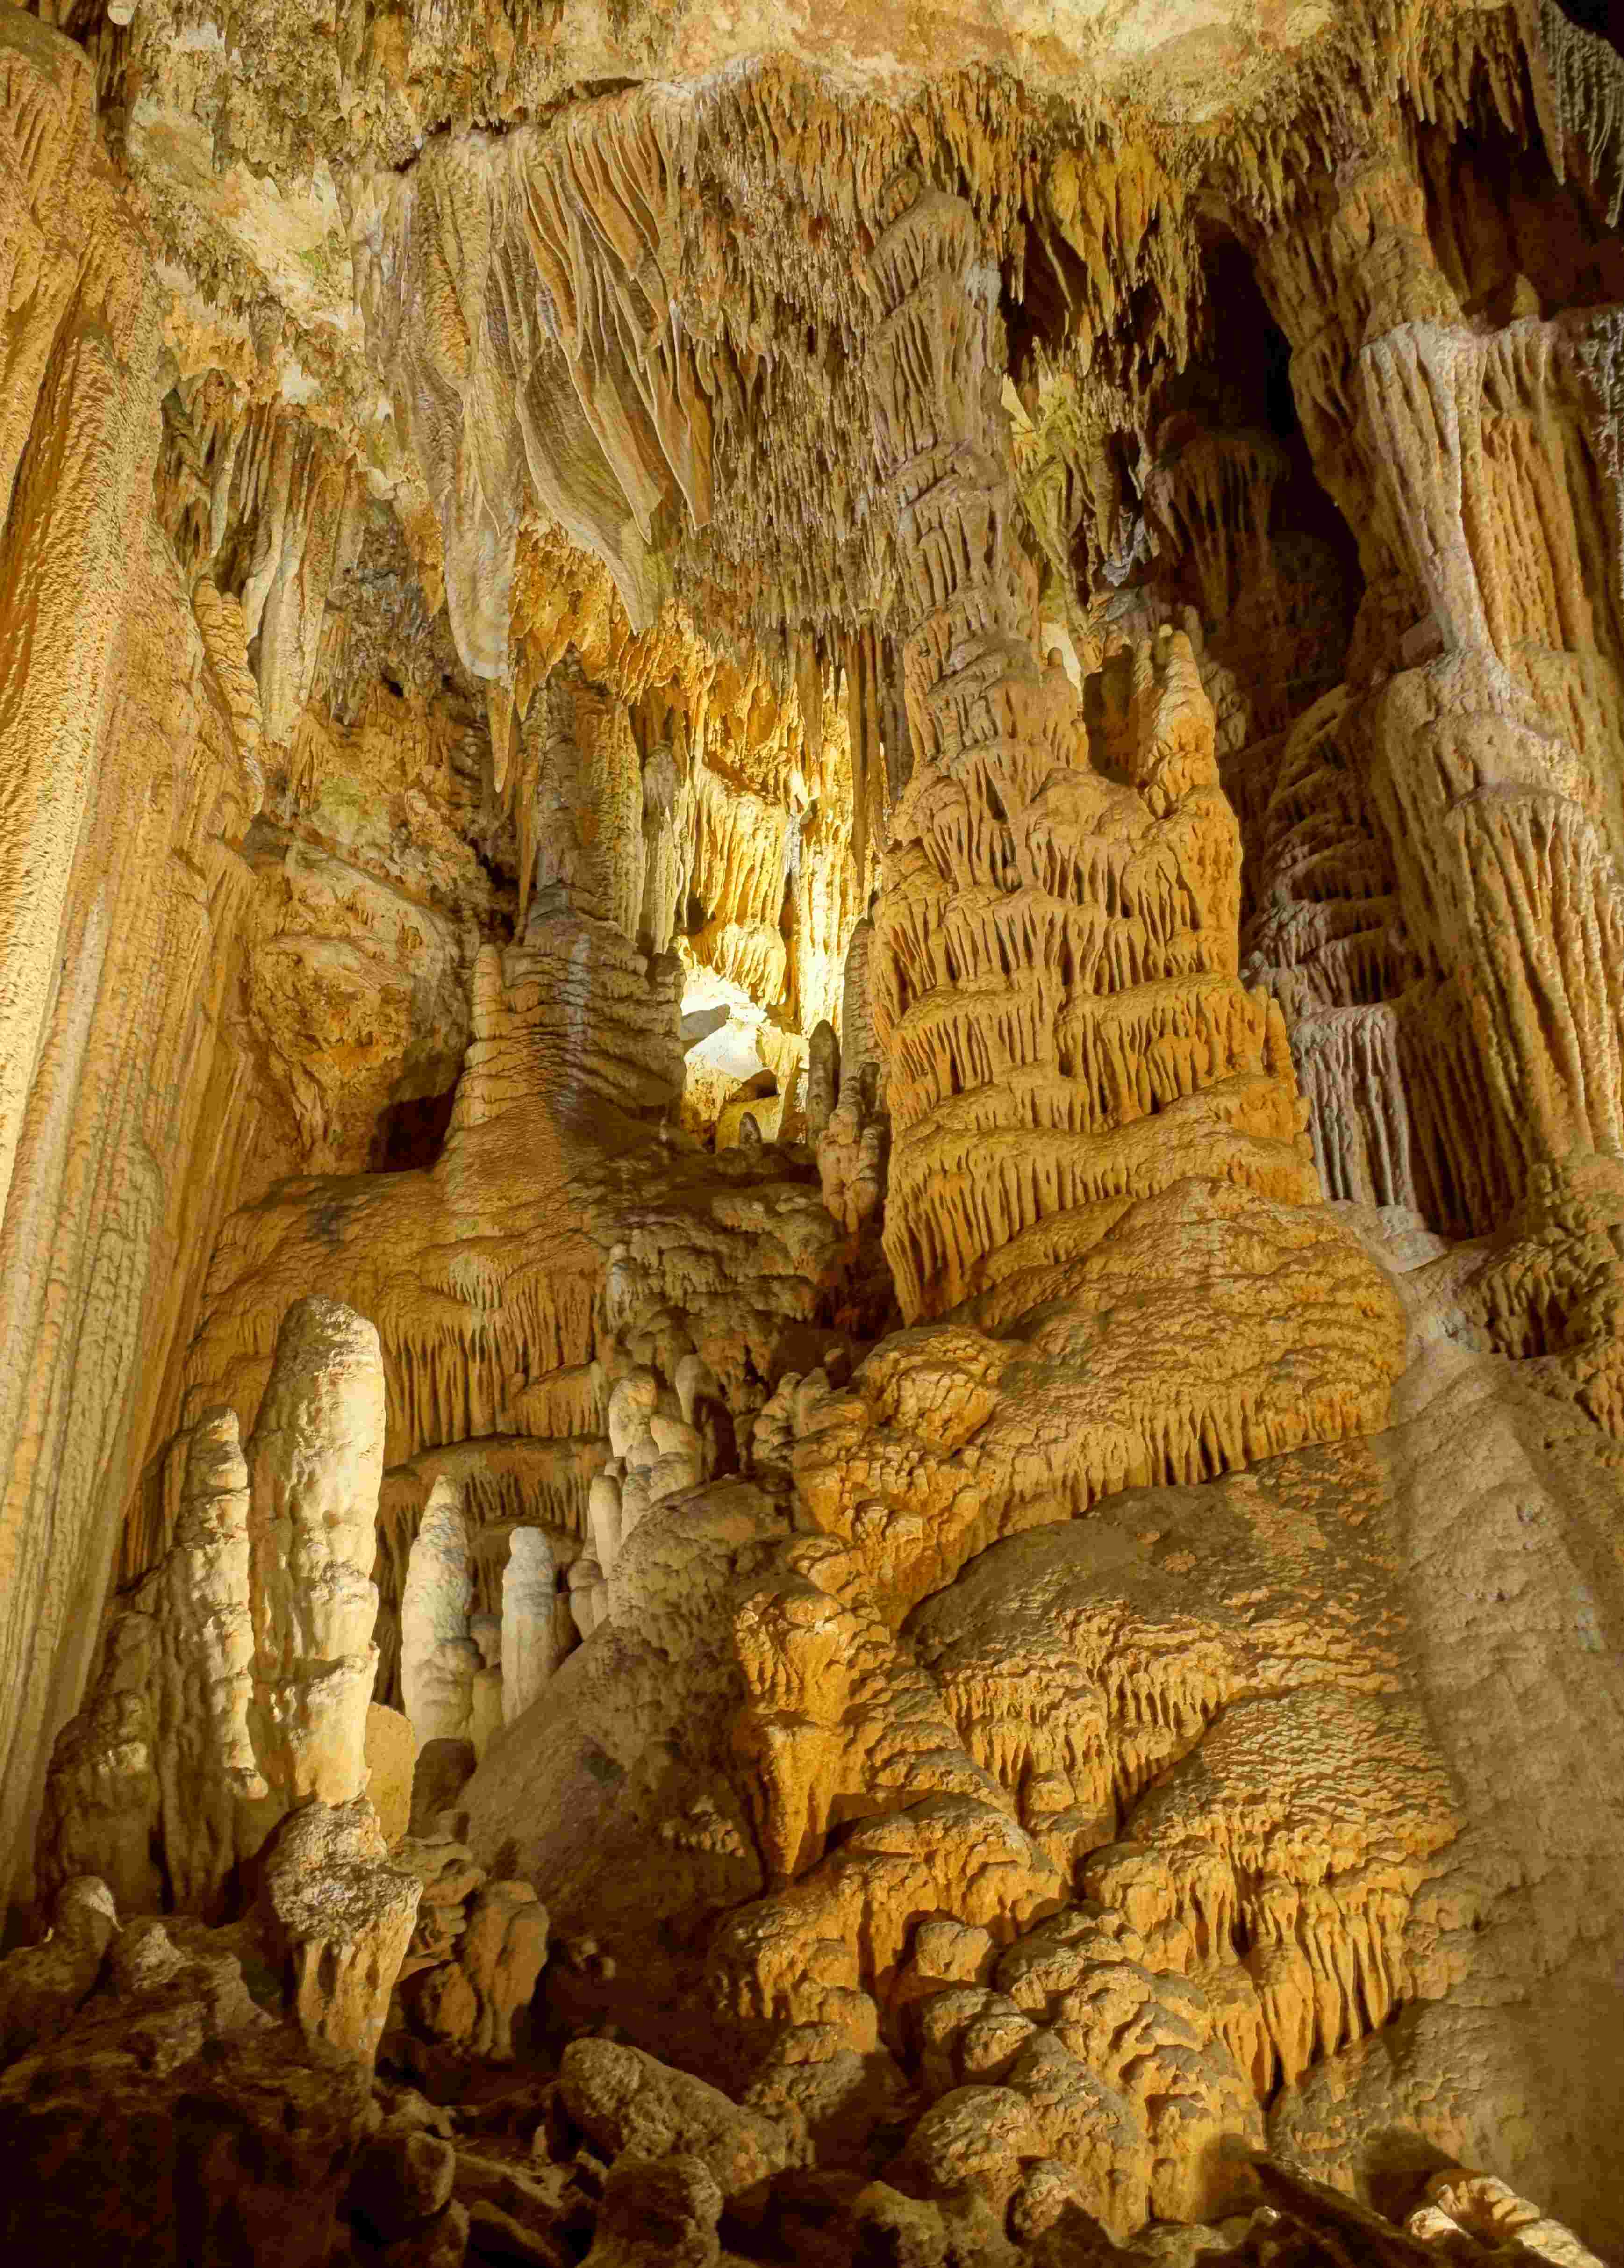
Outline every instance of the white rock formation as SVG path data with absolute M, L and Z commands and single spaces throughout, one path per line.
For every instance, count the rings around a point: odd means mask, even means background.
M 331 1299 L 306 1298 L 289 1308 L 278 1336 L 276 1360 L 248 1447 L 250 1583 L 254 1641 L 254 1694 L 249 1719 L 261 1770 L 283 1810 L 313 1797 L 327 1804 L 346 1803 L 364 1791 L 366 1717 L 378 1658 L 372 1635 L 378 1595 L 370 1578 L 385 1436 L 385 1382 L 377 1331 L 370 1322 Z
M 471 1688 L 469 1734 L 477 1757 L 482 1758 L 491 1740 L 503 1724 L 503 1677 L 500 1657 L 502 1621 L 499 1616 L 481 1614 L 472 1616 L 469 1626 L 472 1640 L 481 1660 Z
M 307 1298 L 289 1307 L 278 1333 L 272 1372 L 245 1459 L 230 1409 L 206 1410 L 185 1440 L 180 1503 L 173 1549 L 108 1627 L 100 1671 L 84 1708 L 58 1737 L 38 1844 L 38 1876 L 43 1892 L 79 1873 L 99 1873 L 129 1911 L 165 1905 L 211 1916 L 229 1903 L 235 1871 L 258 1851 L 288 1812 L 305 1803 L 346 1804 L 364 1795 L 378 1592 L 370 1579 L 384 1430 L 384 1383 L 377 1334 L 369 1322 L 334 1300 Z
M 511 1722 L 532 1706 L 560 1660 L 555 1609 L 557 1569 L 546 1535 L 539 1528 L 521 1528 L 514 1531 L 503 1578 L 501 1631 L 502 1701 L 504 1721 Z
M 401 1608 L 401 1685 L 406 1712 L 412 1723 L 420 1749 L 433 1739 L 471 1737 L 474 1679 L 481 1660 L 470 1635 L 473 1579 L 467 1524 L 457 1484 L 443 1477 L 435 1484 L 410 1553 Z

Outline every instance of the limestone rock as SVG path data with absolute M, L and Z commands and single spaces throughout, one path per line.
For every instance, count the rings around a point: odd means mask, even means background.
M 507 2264 L 505 2268 L 560 2268 L 564 2256 L 556 2245 L 547 2242 L 501 2207 L 482 2199 L 473 2205 L 468 2213 L 468 2242 L 475 2257 L 481 2260 Z
M 712 2268 L 721 2257 L 716 2227 L 724 2198 L 705 2158 L 680 2153 L 657 2159 L 628 2154 L 609 2172 L 589 2258 L 603 2268 L 623 2263 L 626 2268 L 652 2268 L 655 2262 L 680 2263 L 680 2268 Z
M 368 1774 L 366 1794 L 378 1817 L 386 1844 L 393 1846 L 408 1830 L 416 1757 L 415 1738 L 409 1720 L 400 1712 L 373 1703 L 368 1710 L 364 1751 Z
M 1427 2183 L 1427 2204 L 1410 2216 L 1409 2229 L 1434 2244 L 1458 2236 L 1474 2237 L 1487 2252 L 1507 2250 L 1513 2246 L 1567 2268 L 1587 2268 L 1594 2257 L 1566 2229 L 1496 2177 L 1453 2169 L 1434 2175 Z
M 809 1040 L 807 1092 L 805 1112 L 807 1140 L 816 1148 L 827 1126 L 838 1097 L 840 1072 L 838 1039 L 833 1026 L 827 1020 L 816 1026 Z
M 356 1173 L 378 1164 L 379 1126 L 400 1123 L 415 1104 L 430 1101 L 453 1082 L 469 1034 L 468 976 L 480 939 L 479 917 L 467 909 L 425 902 L 422 868 L 403 841 L 423 819 L 374 757 L 374 743 L 390 731 L 409 741 L 411 718 L 385 714 L 386 694 L 351 738 L 333 733 L 328 762 L 355 780 L 362 796 L 394 805 L 398 818 L 383 859 L 356 813 L 325 807 L 320 814 L 331 847 L 263 814 L 249 844 L 254 878 L 247 970 L 249 1024 L 266 1049 L 275 1087 L 285 1093 L 306 1171 Z M 462 875 L 462 887 L 477 906 L 481 894 L 473 876 Z M 445 846 L 436 843 L 434 880 L 445 873 Z
M 290 1815 L 267 1851 L 262 1896 L 273 1940 L 292 1970 L 294 2007 L 306 2041 L 337 2050 L 370 2070 L 386 2016 L 389 1997 L 410 1940 L 421 1889 L 414 1874 L 388 1862 L 386 1845 L 376 1815 L 364 1797 L 339 1808 L 311 1803 Z
M 157 1982 L 131 1984 L 111 2000 L 92 1999 L 63 2038 L 12 2064 L 0 2078 L 0 2131 L 7 2162 L 19 2170 L 0 2207 L 0 2237 L 11 2259 L 41 2265 L 82 2241 L 158 2260 L 224 2257 L 246 2242 L 256 2257 L 288 2268 L 319 2268 L 327 2257 L 334 2217 L 366 2104 L 366 2079 L 359 2064 L 305 2044 L 296 2029 L 271 2023 L 247 1998 L 238 1967 L 171 1959 Z
M 254 1721 L 265 1778 L 285 1807 L 312 1799 L 328 1806 L 350 1804 L 364 1789 L 364 1725 L 377 1653 L 371 1638 L 378 1597 L 369 1574 L 383 1448 L 383 1379 L 377 1335 L 371 1326 L 335 1301 L 312 1297 L 290 1307 L 278 1334 L 276 1359 L 246 1453 L 250 1486 L 250 1594 L 254 1622 Z
M 418 2130 L 400 2135 L 385 2135 L 368 2144 L 357 2159 L 344 2200 L 349 2214 L 360 2217 L 378 2242 L 389 2243 L 405 2236 L 439 2213 L 451 2198 L 456 2168 L 456 2153 L 445 2140 Z
M 995 2088 L 954 2089 L 941 2096 L 910 2133 L 905 2153 L 910 2171 L 937 2194 L 967 2189 L 988 2196 L 996 2206 L 1004 2205 L 1021 2178 L 1022 2161 L 1039 2156 L 1042 2144 L 1026 2101 L 1018 2094 Z
M 469 1738 L 474 1682 L 481 1660 L 468 1628 L 473 1590 L 467 1529 L 455 1485 L 443 1478 L 435 1484 L 411 1550 L 401 1606 L 401 1681 L 406 1707 L 420 1751 L 432 1741 Z
M 344 2261 L 648 2257 L 1016 2262 L 1468 2258 L 1620 2250 L 1624 1387 L 1624 62 L 1576 4 L 1012 0 L 997 9 L 407 6 L 113 4 L 0 14 L 0 1831 L 23 1949 L 0 1966 L 11 2251 Z M 422 2117 L 380 2095 L 352 2223 L 330 2229 L 385 2010 L 401 2066 L 459 2102 L 452 2196 Z M 528 2054 L 546 1955 L 545 2036 L 574 2039 L 556 2091 L 480 2067 Z M 393 2218 L 382 2165 L 433 2173 Z
M 479 2003 L 472 1983 L 459 1962 L 440 1960 L 419 1975 L 410 1992 L 409 2007 L 414 2025 L 430 2042 L 454 2050 L 464 2046 L 472 2036 L 477 2020 Z
M 463 1737 L 437 1737 L 419 1748 L 413 1775 L 410 1811 L 410 1830 L 415 1837 L 431 1834 L 442 1815 L 452 1811 L 477 1763 L 472 1742 Z
M 469 2216 L 466 2207 L 454 2199 L 437 2216 L 405 2235 L 398 2238 L 386 2249 L 385 2256 L 391 2268 L 460 2268 L 467 2257 L 469 2235 Z
M 503 1585 L 501 1626 L 502 1699 L 503 1720 L 510 1723 L 534 1702 L 558 1664 L 555 1565 L 545 1537 L 539 1529 L 520 1528 L 512 1535 Z M 594 1493 L 603 1484 L 601 1478 L 592 1483 Z
M 477 1756 L 481 1756 L 503 1724 L 503 1680 L 500 1659 L 501 1618 L 497 1615 L 483 1614 L 471 1616 L 469 1625 L 472 1640 L 481 1658 L 481 1665 L 474 1674 L 469 1708 L 469 1734 Z
M 48 2042 L 65 2029 L 95 1985 L 108 1947 L 119 1929 L 116 1913 L 107 1886 L 92 1877 L 71 1878 L 57 1893 L 48 1939 L 40 1947 L 16 1949 L 0 1962 L 0 2064 Z
M 361 1318 L 331 1300 L 296 1300 L 281 1320 L 265 1400 L 245 1454 L 231 1410 L 207 1410 L 185 1438 L 181 1501 L 173 1546 L 161 1566 L 114 1617 L 91 1701 L 59 1739 L 36 1866 L 42 1884 L 59 1882 L 86 1853 L 106 1852 L 116 1883 L 136 1911 L 169 1899 L 215 1918 L 239 1896 L 238 1872 L 290 1810 L 312 1799 L 323 1807 L 356 1801 L 365 1786 L 377 1594 L 369 1576 L 381 1455 L 382 1382 L 376 1335 Z
M 484 1884 L 473 1898 L 458 1958 L 474 1991 L 478 2011 L 467 2044 L 474 2054 L 502 2063 L 512 2059 L 512 2026 L 515 2014 L 528 2007 L 547 1955 L 547 1917 L 528 1883 L 495 1882 Z
M 560 2066 L 560 2101 L 597 2149 L 607 2158 L 661 2159 L 675 2154 L 702 2162 L 723 2198 L 732 2198 L 769 2177 L 787 2161 L 785 2139 L 769 2120 L 732 2103 L 715 2088 L 635 2049 L 601 2041 L 581 2040 L 567 2048 Z

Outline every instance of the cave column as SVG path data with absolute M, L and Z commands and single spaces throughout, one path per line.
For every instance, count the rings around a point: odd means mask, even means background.
M 166 1348 L 195 1275 L 178 1261 L 183 1169 L 199 1132 L 217 1143 L 203 1191 L 186 1192 L 187 1224 L 201 1237 L 214 1192 L 229 1190 L 234 1081 L 212 1076 L 215 1027 L 245 869 L 224 873 L 219 837 L 243 811 L 249 721 L 217 709 L 217 652 L 149 534 L 159 430 L 158 295 L 143 241 L 122 211 L 96 137 L 95 77 L 77 48 L 18 11 L 7 11 L 0 32 L 5 147 L 0 170 L 0 1666 L 10 1697 L 0 1715 L 0 1846 L 8 1876 L 24 1856 L 49 1740 L 82 1693 L 113 1551 L 125 1444 L 140 1434 L 136 1403 L 157 1391 Z M 151 1377 L 137 1377 L 136 1348 L 145 1344 Z
M 0 546 L 0 1213 L 9 1189 L 24 1114 L 55 989 L 59 943 L 76 850 L 91 801 L 113 655 L 123 625 L 129 561 L 140 553 L 159 437 L 155 374 L 158 342 L 153 306 L 142 284 L 107 271 L 88 278 L 53 348 Z
M 1043 674 L 1035 659 L 1036 583 L 1011 534 L 1016 497 L 1011 449 L 996 404 L 1003 363 L 996 271 L 981 262 L 977 224 L 968 204 L 927 189 L 915 196 L 877 246 L 871 272 L 887 312 L 871 346 L 868 372 L 877 456 L 894 509 L 904 593 L 903 681 L 913 765 L 884 860 L 871 963 L 872 1010 L 894 1133 L 885 1242 L 905 1313 L 911 1318 L 961 1298 L 974 1263 L 1022 1226 L 1023 1134 L 989 1086 L 968 1108 L 955 1108 L 976 1035 L 953 1030 L 960 1005 L 944 954 L 944 927 L 955 896 L 1001 894 L 1016 875 L 1015 820 L 1054 767 L 1069 762 L 1076 708 L 1062 673 Z M 964 1184 L 972 1148 L 979 1150 L 987 1181 L 978 1198 L 967 1202 Z
M 1258 247 L 1260 280 L 1293 347 L 1292 385 L 1320 476 L 1361 535 L 1369 593 L 1353 660 L 1356 674 L 1378 680 L 1349 736 L 1389 843 L 1413 941 L 1429 976 L 1406 1008 L 1423 1053 L 1445 1079 L 1465 1041 L 1466 1086 L 1480 1092 L 1497 1171 L 1456 1176 L 1479 1193 L 1473 1226 L 1488 1229 L 1535 1166 L 1586 1152 L 1624 1155 L 1624 895 L 1619 874 L 1620 639 L 1609 591 L 1614 563 L 1589 536 L 1611 524 L 1603 498 L 1578 494 L 1579 438 L 1594 422 L 1582 339 L 1572 328 L 1542 321 L 1525 288 L 1511 322 L 1492 333 L 1467 324 L 1427 238 L 1422 188 L 1390 143 L 1350 168 Z
M 1084 1207 L 1151 1192 L 1194 1169 L 1295 1201 L 1314 1191 L 1297 1138 L 1297 1103 L 1280 1011 L 1238 985 L 1238 830 L 1217 781 L 1213 712 L 1182 635 L 1113 657 L 1079 704 L 1062 666 L 1038 664 L 1036 578 L 1016 541 L 1013 448 L 998 401 L 1003 360 L 995 270 L 981 261 L 978 227 L 967 204 L 925 191 L 880 239 L 871 269 L 883 306 L 867 369 L 878 464 L 894 513 L 902 583 L 903 674 L 913 763 L 883 861 L 868 988 L 893 1134 L 885 1241 L 905 1314 L 941 1314 L 984 1282 L 994 1254 Z
M 474 1590 L 468 1530 L 458 1484 L 443 1477 L 435 1482 L 409 1556 L 401 1605 L 401 1683 L 405 1706 L 420 1752 L 432 1741 L 469 1738 L 480 1656 L 470 1633 L 470 1616 Z

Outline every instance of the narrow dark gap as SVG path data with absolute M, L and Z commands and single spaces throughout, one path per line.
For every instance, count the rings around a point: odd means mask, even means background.
M 1624 55 L 1624 0 L 1558 0 L 1558 7 L 1569 21 L 1579 28 L 1599 35 L 1607 40 L 1620 55 Z
M 1046 240 L 1034 231 L 1031 234 L 1022 275 L 1021 294 L 1018 299 L 1008 269 L 1001 275 L 999 306 L 1007 337 L 1006 369 L 1019 381 L 1036 342 L 1053 344 L 1064 339 L 1070 324 L 1070 310 L 1056 261 L 1072 258 L 1064 244 Z
M 376 1173 L 392 1173 L 426 1169 L 436 1163 L 442 1152 L 452 1116 L 456 1090 L 454 1085 L 442 1094 L 402 1101 L 387 1106 L 379 1115 L 369 1155 L 368 1170 Z
M 1335 562 L 1348 629 L 1363 591 L 1356 536 L 1319 479 L 1299 417 L 1290 377 L 1291 347 L 1269 312 L 1249 255 L 1235 238 L 1213 228 L 1204 250 L 1208 302 L 1212 315 L 1209 350 L 1171 382 L 1166 395 L 1167 411 L 1185 410 L 1214 427 L 1260 429 L 1268 432 L 1285 452 L 1288 469 L 1275 491 L 1270 525 L 1275 539 L 1297 538 L 1325 546 Z
M 1472 123 L 1451 135 L 1440 126 L 1422 125 L 1417 135 L 1418 167 L 1426 195 L 1426 231 L 1440 265 L 1467 316 L 1501 326 L 1518 316 L 1616 304 L 1624 298 L 1624 243 L 1576 181 L 1557 182 L 1540 137 L 1520 141 L 1486 102 L 1480 102 Z

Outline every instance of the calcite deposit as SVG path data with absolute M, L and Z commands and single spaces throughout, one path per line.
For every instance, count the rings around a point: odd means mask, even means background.
M 228 2268 L 783 2268 L 1598 2262 L 1624 2255 L 1624 56 L 1592 0 L 1007 0 L 1000 5 L 360 0 L 34 0 L 0 8 L 0 2256 Z

